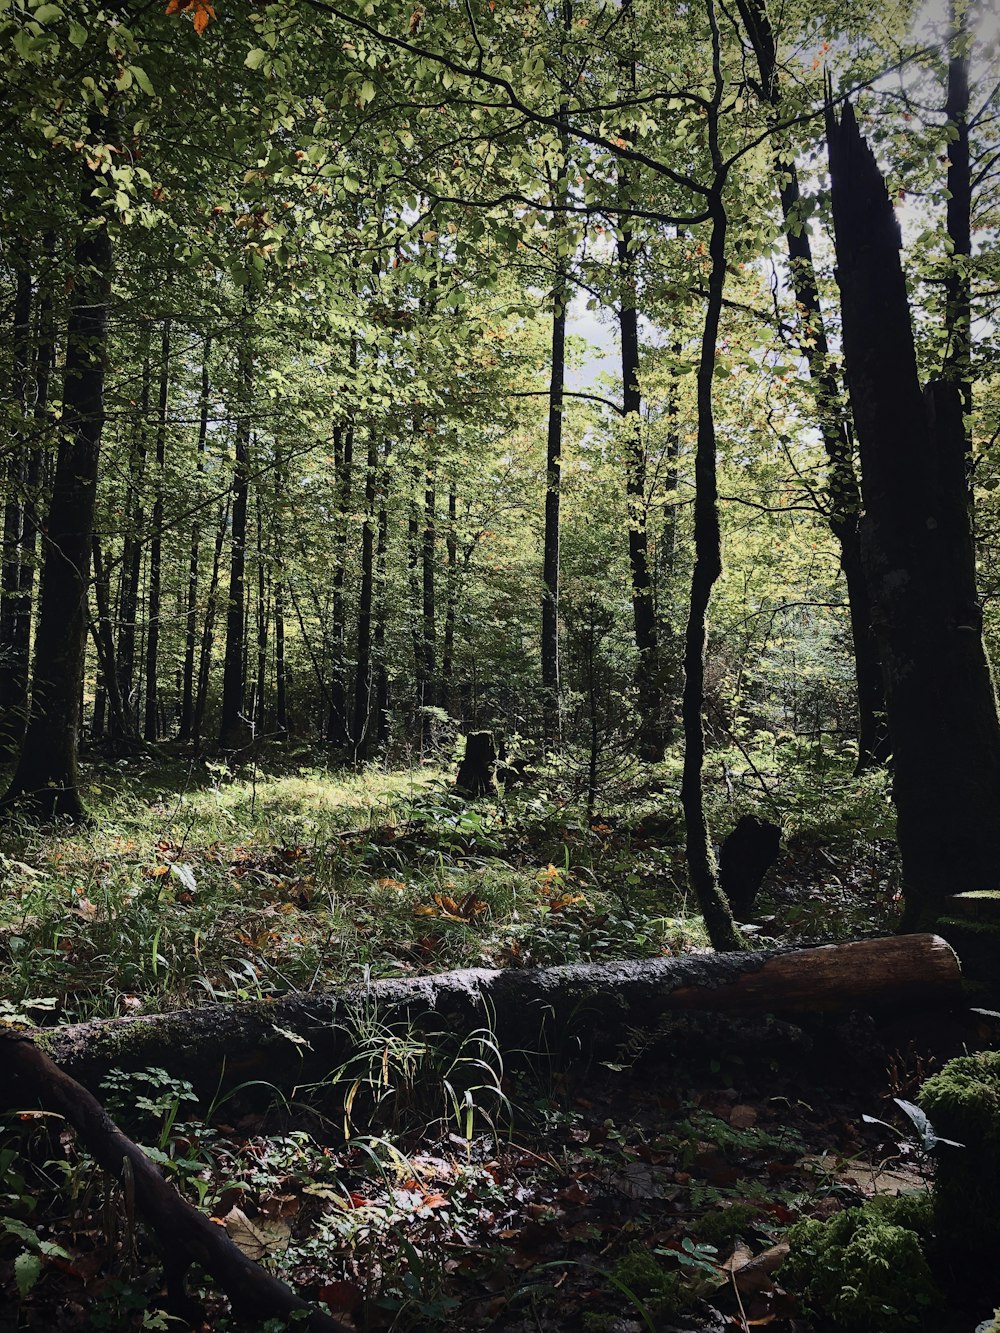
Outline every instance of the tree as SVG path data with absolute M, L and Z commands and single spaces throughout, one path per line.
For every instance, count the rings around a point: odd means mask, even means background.
M 899 228 L 878 167 L 848 103 L 839 121 L 831 107 L 827 125 L 847 377 L 861 452 L 864 503 L 863 549 L 881 655 L 894 760 L 893 784 L 906 900 L 905 924 L 910 930 L 933 927 L 949 894 L 973 887 L 995 887 L 1000 869 L 1000 720 L 976 593 L 975 558 L 968 505 L 962 391 L 954 381 L 936 380 L 921 394 L 910 315 L 900 257 Z

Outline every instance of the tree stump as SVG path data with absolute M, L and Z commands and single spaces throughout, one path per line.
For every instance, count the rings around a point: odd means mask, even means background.
M 720 850 L 719 869 L 720 884 L 731 905 L 735 918 L 741 921 L 748 920 L 765 874 L 778 857 L 781 843 L 781 831 L 775 824 L 753 815 L 744 815 L 723 842 Z
M 459 766 L 456 778 L 456 788 L 461 792 L 474 797 L 495 794 L 496 784 L 494 772 L 497 756 L 492 733 L 488 731 L 470 732 L 466 739 L 465 755 Z

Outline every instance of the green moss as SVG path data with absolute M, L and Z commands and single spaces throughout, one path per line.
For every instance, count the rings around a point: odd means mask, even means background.
M 718 1208 L 705 1213 L 697 1222 L 697 1235 L 699 1240 L 714 1245 L 721 1245 L 753 1230 L 762 1215 L 762 1209 L 757 1205 L 738 1202 L 727 1208 Z
M 1000 1052 L 986 1052 L 954 1059 L 924 1085 L 918 1101 L 938 1134 L 964 1145 L 960 1148 L 942 1146 L 939 1151 L 934 1193 L 935 1223 L 938 1244 L 950 1263 L 969 1282 L 983 1281 L 983 1271 L 993 1273 L 1000 1236 Z
M 956 1058 L 925 1083 L 918 1101 L 938 1133 L 965 1143 L 970 1150 L 985 1147 L 1000 1149 L 1000 1052 L 982 1052 L 976 1055 Z M 953 1160 L 954 1154 L 949 1154 L 947 1161 Z
M 684 1305 L 683 1287 L 679 1276 L 666 1268 L 644 1247 L 637 1245 L 629 1249 L 610 1274 L 625 1296 L 630 1293 L 640 1300 L 650 1316 L 655 1318 L 677 1313 Z
M 944 1302 L 932 1278 L 918 1233 L 892 1220 L 894 1216 L 912 1216 L 923 1223 L 919 1205 L 893 1200 L 891 1204 L 880 1201 L 841 1213 L 826 1222 L 807 1220 L 797 1224 L 789 1232 L 790 1255 L 780 1270 L 783 1284 L 800 1295 L 807 1312 L 842 1333 L 904 1333 L 911 1328 L 925 1326 L 927 1317 Z

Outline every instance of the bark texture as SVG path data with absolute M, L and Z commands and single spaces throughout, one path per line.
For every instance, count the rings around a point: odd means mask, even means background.
M 67 329 L 62 432 L 45 535 L 43 583 L 36 639 L 29 719 L 15 772 L 2 804 L 5 809 L 14 805 L 45 818 L 82 818 L 85 812 L 79 787 L 77 755 L 81 695 L 88 623 L 87 588 L 90 573 L 95 497 L 104 414 L 104 389 L 108 299 L 113 251 L 107 231 L 99 222 L 93 182 L 89 179 L 83 191 L 79 233 L 75 247 L 75 283 Z
M 581 1043 L 586 1054 L 619 1049 L 630 1026 L 651 1034 L 658 1024 L 693 1010 L 734 1015 L 842 1013 L 855 1009 L 894 1012 L 920 1005 L 947 1005 L 961 1000 L 961 971 L 955 952 L 937 936 L 913 935 L 776 953 L 755 952 L 571 965 L 539 969 L 468 969 L 424 977 L 375 981 L 334 992 L 289 995 L 271 1002 L 238 1005 L 212 1004 L 171 1014 L 91 1022 L 34 1033 L 40 1045 L 67 1072 L 93 1086 L 111 1066 L 129 1070 L 160 1064 L 214 1095 L 222 1072 L 227 1086 L 265 1071 L 269 1081 L 301 1083 L 326 1074 L 349 1057 L 356 1035 L 367 1031 L 374 1012 L 382 1025 L 413 1023 L 424 1030 L 464 1033 L 489 1025 L 501 1050 L 536 1049 L 541 1034 Z M 306 1039 L 308 1047 L 289 1040 L 288 1031 Z
M 862 526 L 862 549 L 882 661 L 894 761 L 894 788 L 906 903 L 903 928 L 925 929 L 936 922 L 946 897 L 960 890 L 996 888 L 1000 882 L 1000 721 L 976 593 L 974 549 L 967 498 L 962 395 L 956 383 L 934 382 L 921 394 L 895 216 L 876 163 L 848 105 L 839 123 L 830 109 L 828 131 L 844 347 L 851 401 L 861 452 L 865 515 Z

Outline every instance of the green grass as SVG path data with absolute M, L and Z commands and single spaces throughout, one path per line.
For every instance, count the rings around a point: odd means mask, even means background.
M 488 804 L 469 810 L 449 792 L 447 776 L 438 771 L 334 773 L 312 768 L 272 776 L 246 771 L 231 776 L 222 765 L 175 766 L 146 773 L 114 768 L 94 772 L 87 794 L 94 819 L 86 829 L 13 830 L 0 874 L 0 1012 L 44 1023 L 152 1011 L 214 999 L 253 998 L 282 991 L 328 987 L 361 975 L 395 975 L 468 966 L 523 965 L 654 954 L 704 936 L 688 916 L 671 867 L 677 851 L 643 853 L 651 880 L 642 887 L 631 856 L 557 806 L 536 801 L 523 813 L 524 839 L 509 840 L 509 813 Z

